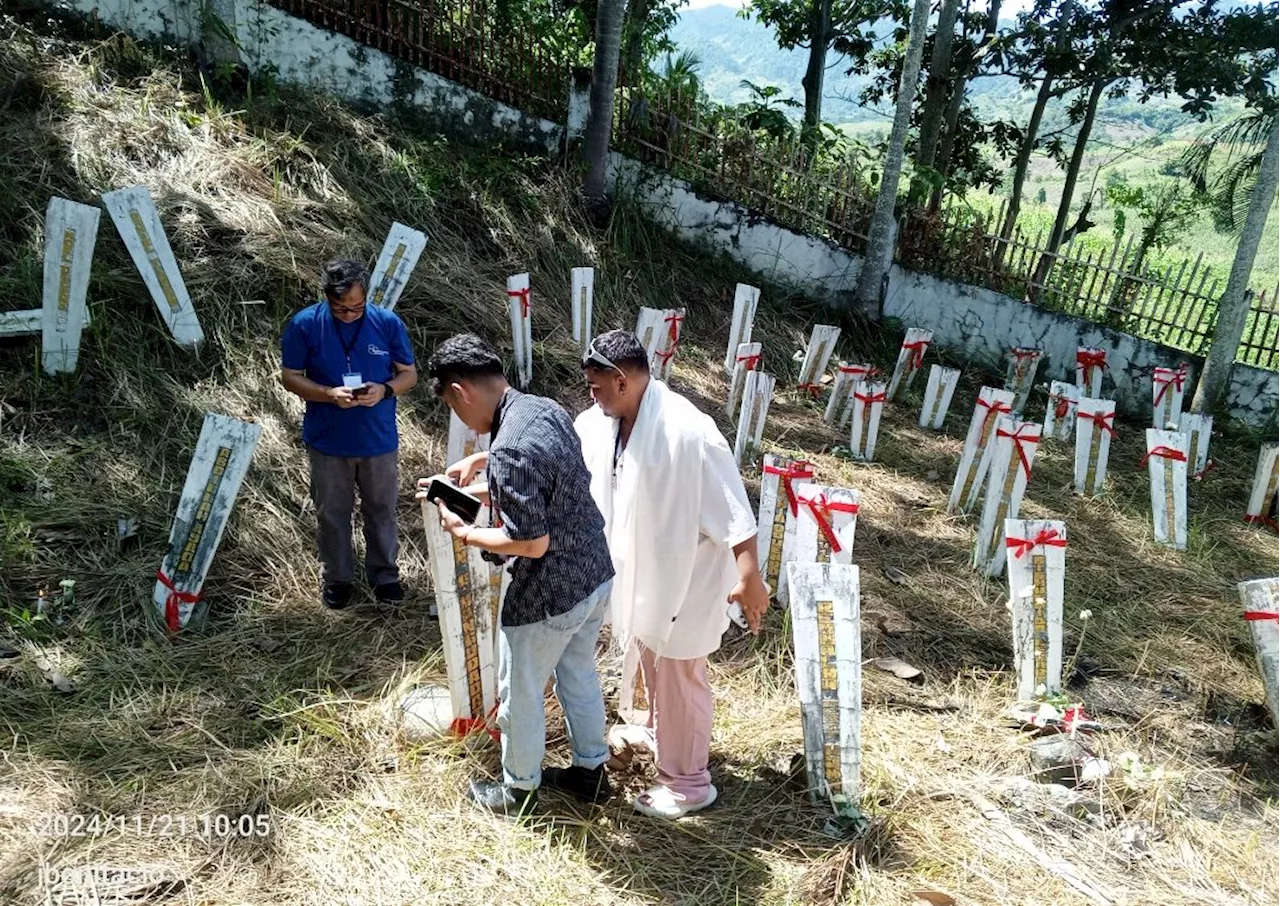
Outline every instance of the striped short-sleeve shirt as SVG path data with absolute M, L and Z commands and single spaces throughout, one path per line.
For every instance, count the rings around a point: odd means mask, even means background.
M 511 580 L 502 607 L 502 625 L 515 626 L 533 623 L 569 611 L 614 575 L 602 518 L 590 492 L 590 478 L 571 419 L 558 402 L 509 389 L 501 401 L 494 424 L 487 470 L 493 520 L 514 540 L 531 540 L 549 535 L 549 548 L 542 558 L 513 557 L 508 565 Z

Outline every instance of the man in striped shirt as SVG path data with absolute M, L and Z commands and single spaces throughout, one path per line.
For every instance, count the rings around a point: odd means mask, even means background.
M 518 392 L 505 379 L 499 354 L 478 336 L 464 334 L 450 338 L 434 352 L 427 367 L 432 389 L 471 430 L 491 436 L 490 449 L 451 465 L 445 475 L 460 486 L 467 486 L 479 471 L 487 468 L 488 484 L 477 496 L 488 496 L 493 527 L 470 526 L 438 500 L 442 524 L 456 538 L 506 560 L 511 579 L 501 609 L 498 725 L 502 735 L 502 782 L 472 781 L 469 794 L 476 806 L 515 817 L 536 804 L 536 790 L 542 781 L 590 801 L 602 801 L 612 795 L 602 767 L 608 756 L 604 707 L 594 656 L 595 645 L 608 608 L 614 570 L 604 533 L 604 522 L 590 492 L 590 479 L 570 417 L 555 401 Z M 540 769 L 545 749 L 544 689 L 553 674 L 573 751 L 572 767 Z

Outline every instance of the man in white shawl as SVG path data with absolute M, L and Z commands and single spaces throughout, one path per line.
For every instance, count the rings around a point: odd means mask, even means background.
M 656 817 L 677 818 L 712 804 L 717 796 L 708 768 L 712 720 L 712 693 L 706 674 L 707 656 L 718 649 L 733 607 L 740 606 L 750 629 L 757 633 L 769 596 L 760 574 L 756 552 L 757 525 L 730 447 L 711 419 L 660 381 L 651 380 L 646 352 L 633 332 L 614 330 L 595 338 L 582 365 L 595 405 L 574 422 L 591 476 L 591 492 L 602 513 L 616 574 L 611 601 L 612 632 L 626 651 L 622 692 L 624 706 L 630 704 L 635 672 L 641 669 L 649 702 L 647 725 L 655 739 L 658 783 L 635 800 L 636 811 Z

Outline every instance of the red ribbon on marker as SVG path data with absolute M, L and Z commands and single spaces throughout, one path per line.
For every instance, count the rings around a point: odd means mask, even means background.
M 1059 419 L 1066 418 L 1069 412 L 1070 402 L 1069 398 L 1064 396 L 1051 396 L 1051 399 L 1056 401 L 1055 408 L 1055 417 Z
M 1244 611 L 1243 618 L 1247 621 L 1259 621 L 1276 620 L 1280 619 L 1280 614 L 1272 611 Z
M 854 398 L 865 403 L 865 404 L 870 405 L 876 402 L 886 402 L 886 392 L 877 393 L 863 394 L 855 392 Z
M 663 319 L 668 326 L 667 348 L 654 354 L 661 360 L 664 368 L 677 353 L 680 339 L 680 325 L 685 317 L 676 312 L 672 312 Z
M 753 371 L 760 363 L 762 356 L 761 354 L 753 354 L 755 355 L 737 356 L 735 361 L 745 363 L 747 371 Z
M 514 290 L 508 289 L 505 293 L 510 297 L 518 297 L 521 302 L 522 317 L 528 317 L 530 314 L 530 287 Z
M 820 530 L 834 553 L 840 553 L 842 549 L 830 521 L 830 514 L 834 512 L 848 513 L 856 515 L 859 509 L 858 504 L 848 501 L 830 501 L 823 493 L 813 498 L 802 498 L 802 501 L 812 514 Z
M 173 581 L 163 571 L 162 567 L 156 570 L 156 578 L 169 591 L 165 603 L 165 618 L 166 624 L 171 632 L 178 632 L 181 627 L 179 611 L 179 605 L 183 603 L 195 604 L 202 599 L 202 593 L 196 593 L 179 591 Z
M 1029 481 L 1031 473 L 1031 463 L 1022 444 L 1028 442 L 1039 442 L 1040 438 L 1038 434 L 1031 436 L 1026 436 L 1021 433 L 1026 429 L 1036 430 L 1034 425 L 1024 424 L 1014 432 L 1010 432 L 997 428 L 997 437 L 1006 437 L 1011 439 L 1018 454 L 1024 473 Z
M 1089 370 L 1093 368 L 1101 368 L 1105 369 L 1107 366 L 1107 358 L 1105 350 L 1097 349 L 1099 350 L 1078 350 L 1077 355 L 1077 364 L 1084 368 L 1087 380 Z
M 1140 465 L 1145 467 L 1151 458 L 1155 456 L 1175 461 L 1187 462 L 1187 458 L 1186 454 L 1175 448 L 1164 446 L 1158 446 L 1151 449 L 1142 459 Z
M 1006 546 L 1015 549 L 1014 558 L 1020 558 L 1025 554 L 1037 547 L 1045 546 L 1062 547 L 1067 547 L 1067 539 L 1060 537 L 1057 529 L 1044 529 L 1031 539 L 1015 538 L 1006 538 Z
M 496 715 L 499 703 L 495 703 L 489 713 L 483 718 L 456 718 L 450 723 L 449 732 L 456 737 L 465 737 L 480 729 L 484 729 L 494 741 L 500 741 L 500 731 L 490 723 Z
M 1183 391 L 1187 374 L 1184 366 L 1177 369 L 1156 368 L 1152 378 L 1154 383 L 1161 385 L 1154 399 L 1154 405 L 1159 406 L 1171 387 L 1175 387 L 1179 391 Z
M 1092 421 L 1103 430 L 1113 436 L 1116 434 L 1112 423 L 1115 417 L 1115 411 L 1108 413 L 1101 412 L 1087 413 L 1079 412 L 1077 418 Z
M 779 476 L 789 503 L 792 515 L 798 515 L 799 509 L 799 502 L 792 488 L 792 479 L 812 479 L 815 473 L 812 465 L 806 461 L 796 461 L 787 466 L 764 465 L 763 473 Z
M 922 366 L 924 352 L 930 344 L 930 340 L 923 339 L 910 342 L 904 342 L 901 348 L 912 352 L 913 354 L 909 359 L 911 369 L 914 371 Z

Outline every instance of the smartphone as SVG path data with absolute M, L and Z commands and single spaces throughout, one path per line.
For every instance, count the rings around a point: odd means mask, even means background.
M 433 502 L 437 500 L 443 501 L 450 510 L 458 515 L 467 523 L 474 524 L 483 506 L 483 502 L 478 498 L 457 487 L 438 478 L 433 478 L 426 492 L 426 499 Z
M 360 397 L 369 391 L 370 385 L 365 384 L 351 389 L 352 397 Z

